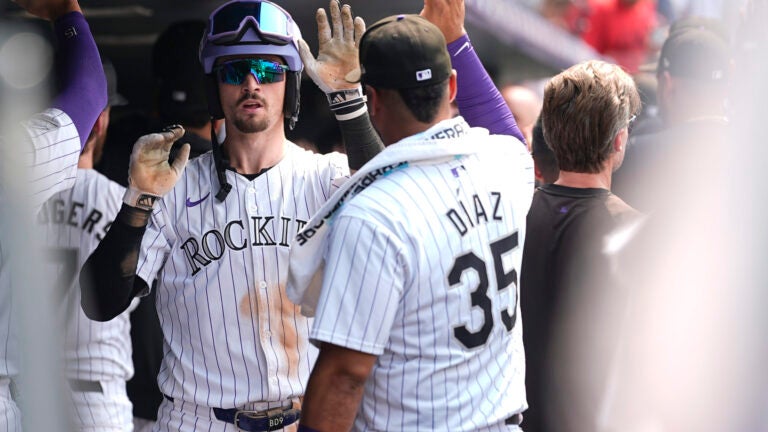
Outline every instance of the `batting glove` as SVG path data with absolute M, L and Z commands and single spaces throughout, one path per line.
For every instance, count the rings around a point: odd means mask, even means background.
M 173 162 L 168 161 L 172 144 L 184 135 L 184 130 L 181 126 L 175 125 L 167 128 L 162 133 L 154 133 L 140 137 L 134 145 L 130 159 L 129 176 L 129 185 L 123 200 L 127 205 L 151 212 L 157 200 L 171 190 L 181 176 L 190 154 L 190 144 L 184 144 Z
M 300 54 L 306 72 L 317 86 L 326 93 L 330 107 L 341 121 L 353 118 L 365 112 L 365 101 L 359 81 L 360 71 L 358 52 L 360 39 L 365 31 L 365 22 L 359 16 L 353 19 L 351 7 L 345 4 L 342 8 L 337 0 L 331 0 L 329 7 L 331 18 L 330 26 L 324 8 L 317 9 L 316 16 L 318 31 L 319 50 L 316 60 L 313 56 L 310 49 L 304 40 L 300 40 Z

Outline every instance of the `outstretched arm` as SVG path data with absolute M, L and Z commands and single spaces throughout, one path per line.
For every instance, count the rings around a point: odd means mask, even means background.
M 318 31 L 319 51 L 316 59 L 307 45 L 302 39 L 300 46 L 300 53 L 307 73 L 319 88 L 326 93 L 330 107 L 338 120 L 351 170 L 356 171 L 383 149 L 383 143 L 371 124 L 362 90 L 358 80 L 360 71 L 358 52 L 360 39 L 365 31 L 365 24 L 361 17 L 353 18 L 351 7 L 347 5 L 341 6 L 337 0 L 331 0 L 329 7 L 331 18 L 330 25 L 325 10 L 321 8 L 316 12 Z
M 108 321 L 123 312 L 130 304 L 133 297 L 147 289 L 147 283 L 136 276 L 139 255 L 143 236 L 150 218 L 155 201 L 172 189 L 182 173 L 189 155 L 190 145 L 184 144 L 173 162 L 169 164 L 168 160 L 172 144 L 184 135 L 184 129 L 179 126 L 168 129 L 162 133 L 143 136 L 135 144 L 132 152 L 129 171 L 129 187 L 124 198 L 124 203 L 106 236 L 85 263 L 80 273 L 81 305 L 86 315 L 91 319 L 99 321 Z
M 453 68 L 457 71 L 458 89 L 456 100 L 460 113 L 471 126 L 484 127 L 494 134 L 512 135 L 525 144 L 525 140 L 512 114 L 498 89 L 485 69 L 476 53 L 464 28 L 465 10 L 464 0 L 424 0 L 424 7 L 420 14 L 441 29 L 447 42 Z
M 55 70 L 60 86 L 60 92 L 56 96 L 51 106 L 62 110 L 72 119 L 79 134 L 81 149 L 84 144 L 98 116 L 107 105 L 107 85 L 98 50 L 88 25 L 76 0 L 14 0 L 31 14 L 53 22 L 55 39 L 58 47 L 57 60 Z

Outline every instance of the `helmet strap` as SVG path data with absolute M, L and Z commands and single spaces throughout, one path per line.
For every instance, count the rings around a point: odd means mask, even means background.
M 211 132 L 212 152 L 220 188 L 216 195 L 217 200 L 223 202 L 226 198 L 232 187 L 228 182 L 226 176 L 226 171 L 229 167 L 229 163 L 223 152 L 221 143 L 219 143 L 213 122 L 211 122 Z
M 300 105 L 301 71 L 288 71 L 286 74 L 286 89 L 284 101 L 284 115 L 287 126 L 289 130 L 293 130 L 298 119 Z

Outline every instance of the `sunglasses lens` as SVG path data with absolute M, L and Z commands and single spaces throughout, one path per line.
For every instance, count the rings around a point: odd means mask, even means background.
M 221 65 L 218 70 L 219 79 L 223 83 L 235 85 L 239 85 L 243 83 L 247 74 L 249 73 L 249 69 L 247 63 L 243 62 L 228 62 Z
M 218 68 L 218 72 L 219 80 L 223 83 L 234 85 L 241 85 L 245 80 L 248 74 L 253 74 L 259 84 L 267 84 L 282 81 L 284 77 L 284 73 L 287 67 L 278 63 L 260 59 L 243 59 L 223 63 Z
M 292 40 L 293 26 L 289 17 L 282 9 L 270 3 L 264 2 L 235 2 L 226 5 L 214 13 L 210 20 L 210 27 L 209 38 L 213 41 L 220 39 L 224 41 L 237 35 L 247 23 L 255 24 L 260 34 L 268 41 L 274 43 L 288 43 Z

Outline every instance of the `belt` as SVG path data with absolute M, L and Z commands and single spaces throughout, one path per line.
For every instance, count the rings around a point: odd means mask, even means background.
M 69 379 L 68 381 L 71 390 L 77 392 L 88 392 L 103 393 L 103 387 L 99 381 L 90 381 L 75 379 Z
M 240 410 L 236 408 L 231 409 L 215 408 L 211 408 L 216 418 L 221 421 L 235 425 L 240 430 L 247 432 L 262 432 L 279 430 L 298 421 L 300 417 L 300 410 L 291 408 L 290 409 L 278 408 L 262 411 Z M 172 403 L 174 399 L 164 394 L 164 397 Z
M 511 416 L 505 420 L 505 425 L 519 425 L 521 424 L 523 419 L 523 415 L 520 413 L 518 413 Z

